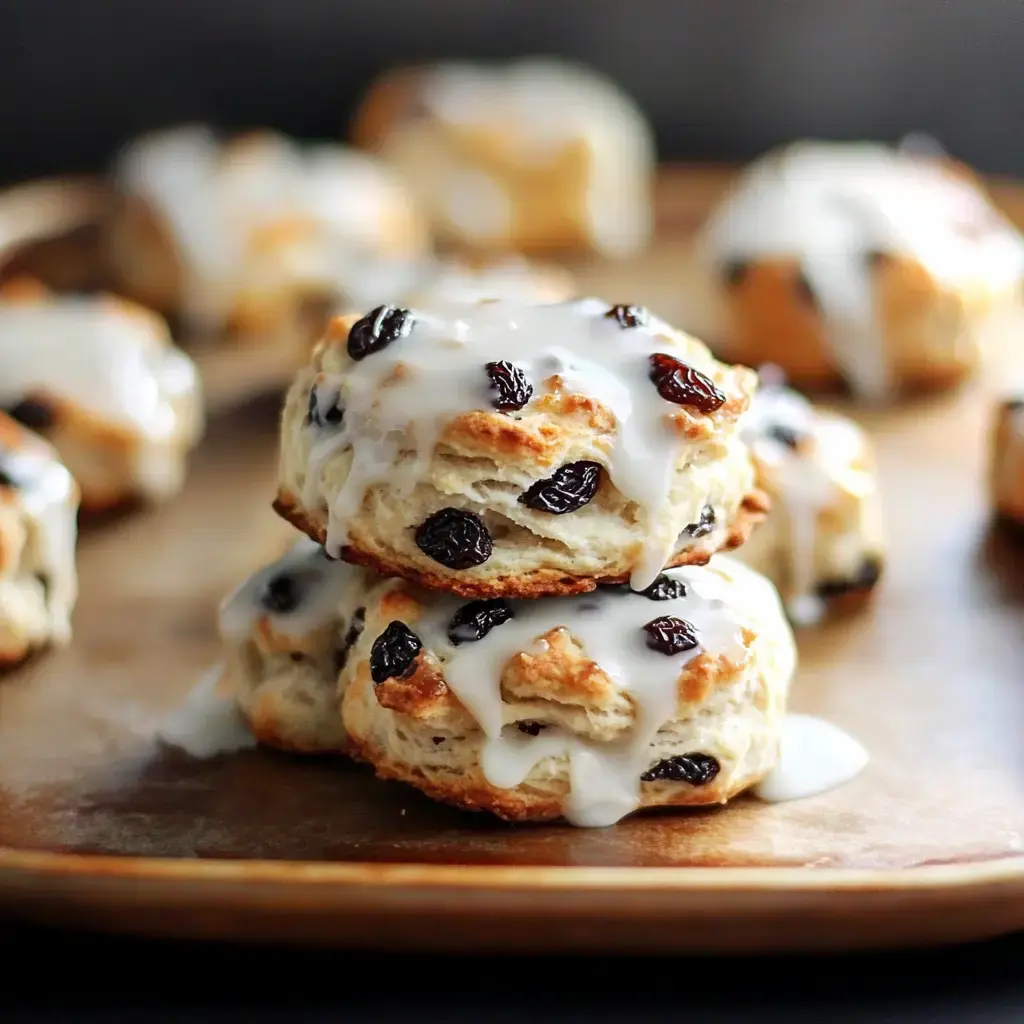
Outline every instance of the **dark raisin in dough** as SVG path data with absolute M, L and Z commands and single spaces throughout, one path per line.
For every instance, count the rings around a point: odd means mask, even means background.
M 641 591 L 633 591 L 638 595 L 646 597 L 651 600 L 657 601 L 672 600 L 685 597 L 687 592 L 684 582 L 662 573 L 649 587 Z
M 646 326 L 650 321 L 650 316 L 648 311 L 645 307 L 636 305 L 616 305 L 604 314 L 605 318 L 616 320 L 623 329 L 636 328 Z
M 337 672 L 341 671 L 346 665 L 352 648 L 363 631 L 365 620 L 366 608 L 360 607 L 354 612 L 349 626 L 335 654 L 335 667 Z
M 583 507 L 593 499 L 600 485 L 602 468 L 597 462 L 581 461 L 564 465 L 550 477 L 535 483 L 519 497 L 518 501 L 533 509 L 557 515 L 571 513 Z
M 317 386 L 315 384 L 310 391 L 306 421 L 310 424 L 321 427 L 327 425 L 336 426 L 342 424 L 344 417 L 344 412 L 340 405 L 340 394 L 336 395 L 329 407 L 325 410 L 321 410 L 320 406 Z
M 741 260 L 731 260 L 724 264 L 722 271 L 722 277 L 726 284 L 730 288 L 738 288 L 745 280 L 749 272 L 749 263 Z
M 372 644 L 369 662 L 371 677 L 375 684 L 379 684 L 390 678 L 404 676 L 410 672 L 417 656 L 422 648 L 421 640 L 403 622 L 396 620 L 391 622 Z
M 646 641 L 648 647 L 666 655 L 672 656 L 692 649 L 698 646 L 696 630 L 688 621 L 672 616 L 663 616 L 649 622 L 642 627 L 648 635 Z
M 297 576 L 287 573 L 282 573 L 272 578 L 265 583 L 259 597 L 259 604 L 269 612 L 277 614 L 287 614 L 299 607 L 302 599 L 302 590 L 301 581 Z
M 699 521 L 695 523 L 691 523 L 685 528 L 685 532 L 695 539 L 701 538 L 710 534 L 714 528 L 716 521 L 716 515 L 711 505 L 705 505 L 702 509 Z
M 45 404 L 33 399 L 25 399 L 6 411 L 9 416 L 27 428 L 38 431 L 45 431 L 54 424 L 54 416 L 52 410 Z
M 530 736 L 537 736 L 545 728 L 541 723 L 530 721 L 516 722 L 516 726 L 519 731 Z
M 689 753 L 659 761 L 641 776 L 641 780 L 646 782 L 659 781 L 668 781 L 685 782 L 697 786 L 705 785 L 713 781 L 720 771 L 720 764 L 713 756 L 701 753 Z
M 693 407 L 706 414 L 713 412 L 725 403 L 726 397 L 707 376 L 670 355 L 662 353 L 655 353 L 650 356 L 650 378 L 655 385 L 660 396 L 667 401 L 677 405 Z
M 451 619 L 447 633 L 450 642 L 457 647 L 460 643 L 477 641 L 483 638 L 493 629 L 514 617 L 511 608 L 504 599 L 473 601 L 460 608 Z
M 486 527 L 480 517 L 468 511 L 449 507 L 434 513 L 420 525 L 415 534 L 415 541 L 420 550 L 439 563 L 453 570 L 463 570 L 485 563 L 493 553 L 493 544 Z
M 876 557 L 867 557 L 856 574 L 850 578 L 826 580 L 818 584 L 816 591 L 819 597 L 828 600 L 854 591 L 873 588 L 880 580 L 882 573 L 882 561 Z
M 357 361 L 385 348 L 411 331 L 414 319 L 410 310 L 384 305 L 376 308 L 355 323 L 350 330 L 347 342 L 347 349 L 351 358 Z
M 485 369 L 491 382 L 491 389 L 496 391 L 496 397 L 492 399 L 491 404 L 495 409 L 505 412 L 517 411 L 528 403 L 533 393 L 533 387 L 519 367 L 507 360 L 486 363 Z
M 792 449 L 797 449 L 803 439 L 803 434 L 783 424 L 773 424 L 767 429 L 766 434 L 768 438 L 775 440 Z

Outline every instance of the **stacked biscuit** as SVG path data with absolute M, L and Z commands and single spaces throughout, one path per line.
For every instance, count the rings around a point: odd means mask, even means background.
M 225 600 L 221 615 L 230 679 L 240 707 L 261 741 L 291 750 L 346 752 L 440 800 L 518 820 L 567 819 L 581 825 L 606 825 L 641 807 L 721 803 L 763 778 L 777 760 L 782 715 L 795 660 L 793 640 L 777 594 L 767 579 L 719 552 L 740 546 L 767 509 L 742 430 L 758 381 L 753 371 L 716 362 L 704 345 L 635 307 L 586 300 L 538 306 L 498 301 L 411 310 L 385 306 L 361 316 L 336 318 L 289 390 L 282 415 L 278 511 L 306 534 L 280 561 L 259 571 Z

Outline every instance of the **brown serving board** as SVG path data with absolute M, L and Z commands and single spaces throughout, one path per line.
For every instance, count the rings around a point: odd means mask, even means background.
M 802 659 L 791 705 L 839 723 L 864 742 L 873 758 L 862 776 L 838 791 L 774 807 L 743 798 L 723 809 L 641 816 L 604 830 L 512 825 L 446 808 L 340 760 L 306 760 L 258 750 L 199 762 L 154 743 L 153 729 L 219 655 L 214 617 L 220 595 L 289 539 L 272 514 L 275 396 L 215 416 L 182 495 L 167 506 L 83 529 L 80 550 L 81 593 L 72 645 L 0 680 L 0 911 L 42 921 L 145 933 L 402 947 L 731 951 L 844 948 L 972 939 L 1024 927 L 1024 538 L 990 525 L 983 485 L 990 405 L 1007 375 L 997 364 L 964 389 L 876 414 L 848 408 L 876 437 L 887 516 L 890 564 L 874 605 L 861 615 L 799 634 Z M 686 232 L 700 219 L 695 196 L 712 197 L 722 177 L 700 171 L 675 175 L 662 204 L 665 239 L 635 265 L 581 267 L 585 290 L 618 302 L 646 302 L 671 319 L 682 314 Z

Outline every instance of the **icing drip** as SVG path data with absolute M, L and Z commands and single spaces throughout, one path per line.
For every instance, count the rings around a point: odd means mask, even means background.
M 347 445 L 354 456 L 347 478 L 330 507 L 326 550 L 335 557 L 346 540 L 348 521 L 361 504 L 368 488 L 385 479 L 398 494 L 409 493 L 424 476 L 443 429 L 460 414 L 476 409 L 489 410 L 493 395 L 483 366 L 490 361 L 511 359 L 537 387 L 557 374 L 565 391 L 589 396 L 614 414 L 617 432 L 608 450 L 593 455 L 606 468 L 614 486 L 646 515 L 647 539 L 633 570 L 632 583 L 637 590 L 649 586 L 677 546 L 678 527 L 673 518 L 669 491 L 687 440 L 673 429 L 671 417 L 679 408 L 661 398 L 649 377 L 649 354 L 674 351 L 695 368 L 713 375 L 715 362 L 707 351 L 675 349 L 670 327 L 659 321 L 625 331 L 605 314 L 610 306 L 598 299 L 538 306 L 504 302 L 414 312 L 413 329 L 387 347 L 350 366 L 342 376 L 321 375 L 325 385 L 340 388 L 345 415 L 343 426 L 327 433 L 315 425 L 306 474 L 308 504 L 325 460 Z M 512 499 L 506 514 L 513 519 L 522 514 Z M 399 459 L 399 455 L 411 451 L 414 457 Z
M 231 753 L 256 746 L 256 740 L 246 724 L 232 696 L 219 692 L 224 670 L 221 664 L 210 669 L 190 691 L 183 704 L 168 715 L 157 729 L 157 738 L 170 745 L 179 748 L 194 758 L 210 758 L 223 753 Z
M 453 646 L 447 637 L 447 626 L 460 601 L 442 598 L 415 627 L 426 646 L 440 656 L 447 685 L 476 720 L 486 737 L 481 760 L 485 779 L 498 788 L 516 787 L 547 757 L 569 757 L 571 790 L 562 811 L 573 824 L 592 828 L 610 825 L 638 807 L 641 774 L 650 766 L 650 746 L 661 727 L 677 715 L 679 676 L 690 661 L 705 651 L 741 662 L 745 655 L 738 621 L 726 603 L 727 580 L 703 568 L 670 569 L 668 576 L 686 582 L 686 596 L 659 602 L 619 589 L 603 589 L 591 594 L 548 601 L 512 601 L 513 618 L 496 627 L 480 640 Z M 543 635 L 561 625 L 620 690 L 630 695 L 637 717 L 628 739 L 618 743 L 594 743 L 552 726 L 529 738 L 504 723 L 500 680 L 503 667 L 516 653 L 544 651 Z M 695 628 L 699 647 L 670 656 L 647 647 L 643 625 L 665 614 L 684 619 Z
M 872 254 L 912 257 L 941 285 L 954 288 L 979 279 L 995 287 L 1012 286 L 1024 272 L 1024 240 L 973 185 L 952 173 L 939 161 L 871 144 L 828 145 L 803 142 L 771 154 L 753 165 L 711 218 L 705 239 L 715 260 L 795 258 L 822 313 L 835 362 L 852 387 L 866 399 L 882 399 L 891 391 L 891 368 L 880 322 L 870 266 Z
M 855 778 L 868 763 L 869 755 L 861 744 L 835 725 L 810 715 L 789 713 L 784 718 L 779 760 L 776 766 L 753 790 L 755 796 L 767 802 L 783 802 L 812 796 L 835 788 Z
M 345 563 L 328 561 L 319 545 L 303 537 L 284 557 L 253 574 L 224 599 L 220 608 L 219 620 L 220 632 L 225 639 L 240 641 L 250 636 L 258 620 L 264 618 L 276 633 L 291 636 L 299 636 L 311 633 L 339 618 L 339 606 L 350 589 L 362 576 L 358 569 Z M 288 576 L 294 585 L 295 604 L 285 610 L 273 610 L 262 599 L 270 582 L 282 576 Z
M 112 301 L 82 297 L 61 297 L 34 304 L 0 304 L 0 406 L 11 407 L 33 392 L 71 402 L 102 420 L 140 433 L 149 441 L 169 440 L 179 428 L 179 415 L 172 402 L 197 387 L 198 374 L 189 357 L 166 343 L 151 319 L 122 309 Z

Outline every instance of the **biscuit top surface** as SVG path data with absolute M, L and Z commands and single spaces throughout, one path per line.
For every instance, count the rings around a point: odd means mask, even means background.
M 160 319 L 132 304 L 106 297 L 64 296 L 29 302 L 0 302 L 0 406 L 11 408 L 27 397 L 49 398 L 72 404 L 101 421 L 160 441 L 176 432 L 178 419 L 170 400 L 191 393 L 197 386 L 198 374 L 190 358 L 170 344 L 166 327 Z
M 332 280 L 336 273 L 332 262 L 335 248 L 375 251 L 390 209 L 396 201 L 404 201 L 404 191 L 386 168 L 367 155 L 333 143 L 303 147 L 284 136 L 265 129 L 224 143 L 211 129 L 200 125 L 188 125 L 143 137 L 122 151 L 115 171 L 123 190 L 152 202 L 170 229 L 185 271 L 185 301 L 192 316 L 214 320 L 224 317 L 242 284 L 246 262 L 276 254 L 286 276 L 305 275 Z
M 581 397 L 600 437 L 599 461 L 620 493 L 646 512 L 650 525 L 670 506 L 670 488 L 694 428 L 705 438 L 711 428 L 746 409 L 745 372 L 719 364 L 701 342 L 676 331 L 639 307 L 611 306 L 599 298 L 547 305 L 495 302 L 406 310 L 382 306 L 350 327 L 344 317 L 334 321 L 314 360 L 320 371 L 311 393 L 307 429 L 312 435 L 307 480 L 316 480 L 318 466 L 340 448 L 351 447 L 354 460 L 340 492 L 331 503 L 326 548 L 334 556 L 346 541 L 348 520 L 358 511 L 368 488 L 386 479 L 390 487 L 406 494 L 422 479 L 447 426 L 470 412 L 484 418 L 488 430 L 500 431 L 510 418 L 550 417 L 557 422 L 564 395 Z M 632 580 L 639 590 L 649 584 L 667 560 L 676 538 L 657 537 L 653 528 Z M 657 380 L 659 364 L 673 379 L 694 381 L 676 390 Z M 610 414 L 610 424 L 603 429 L 593 409 Z

